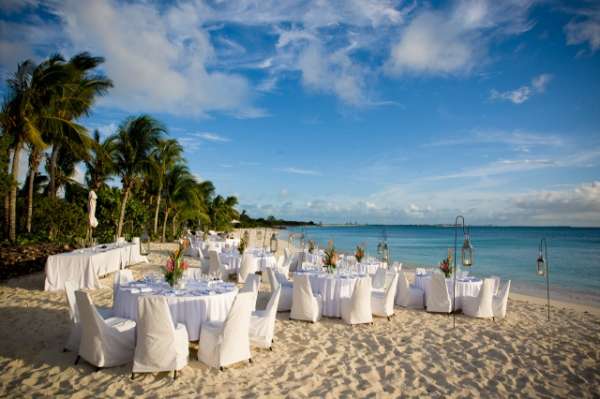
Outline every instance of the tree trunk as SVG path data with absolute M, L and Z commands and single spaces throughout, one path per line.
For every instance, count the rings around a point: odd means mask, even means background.
M 9 236 L 9 240 L 14 243 L 16 240 L 16 205 L 17 191 L 19 170 L 19 166 L 20 154 L 23 143 L 21 141 L 17 141 L 14 150 L 11 171 L 11 175 L 12 179 L 10 193 L 10 212 L 9 216 L 10 220 Z
M 4 197 L 4 233 L 3 237 L 7 239 L 9 235 L 10 215 L 10 191 L 9 193 L 8 191 Z
M 172 218 L 172 235 L 175 236 L 177 232 L 176 229 L 176 223 L 177 213 L 175 213 Z
M 60 148 L 61 148 L 60 144 L 53 144 L 50 160 L 49 177 L 49 185 L 48 196 L 55 199 L 57 190 L 56 185 L 56 168 L 57 160 Z
M 168 218 L 169 210 L 168 206 L 165 206 L 164 218 L 163 222 L 162 233 L 161 243 L 162 241 L 164 243 L 166 239 L 166 227 Z
M 27 233 L 31 233 L 32 221 L 33 195 L 33 191 L 35 178 L 37 174 L 37 170 L 39 166 L 40 158 L 40 153 L 38 149 L 33 149 L 30 155 L 30 167 L 28 183 L 28 191 L 27 216 L 26 227 Z
M 120 213 L 119 220 L 117 228 L 117 233 L 116 235 L 117 239 L 122 236 L 121 235 L 122 231 L 124 222 L 125 211 L 130 189 L 130 184 L 128 183 L 124 188 L 124 192 L 122 198 Z
M 161 197 L 161 190 L 159 187 L 159 191 L 157 197 L 157 201 L 155 210 L 154 223 L 154 234 L 156 235 L 158 228 L 158 222 L 159 212 Z

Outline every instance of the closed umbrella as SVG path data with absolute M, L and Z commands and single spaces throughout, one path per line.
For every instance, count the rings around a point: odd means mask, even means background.
M 97 195 L 96 194 L 92 189 L 89 193 L 88 198 L 88 217 L 89 225 L 92 229 L 98 226 L 98 221 L 95 216 L 96 208 Z

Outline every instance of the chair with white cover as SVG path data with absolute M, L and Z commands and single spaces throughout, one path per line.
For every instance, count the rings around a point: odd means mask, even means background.
M 380 267 L 375 271 L 377 272 L 373 275 L 372 282 L 372 289 L 384 292 L 383 291 L 385 288 L 386 275 L 386 271 L 384 268 Z
M 222 267 L 218 252 L 215 250 L 209 250 L 209 273 L 220 277 L 222 278 L 225 276 L 222 276 L 223 267 Z
M 260 276 L 256 274 L 249 274 L 246 278 L 245 283 L 240 292 L 252 292 L 254 295 L 252 310 L 253 312 L 256 308 L 256 303 L 258 296 L 259 289 L 261 280 Z
M 167 301 L 165 296 L 139 296 L 138 301 L 137 337 L 132 372 L 132 380 L 135 373 L 145 373 L 169 371 L 174 371 L 174 378 L 177 378 L 177 371 L 187 366 L 189 351 L 188 334 L 185 325 L 181 324 L 174 325 Z
M 72 323 L 70 334 L 63 351 L 77 351 L 79 347 L 81 335 L 81 328 L 75 293 L 78 288 L 77 284 L 73 280 L 65 281 L 65 292 L 67 301 L 69 308 L 69 316 Z M 110 308 L 95 308 L 103 319 L 112 317 L 114 311 Z
M 482 286 L 477 296 L 466 296 L 462 297 L 462 311 L 466 316 L 481 318 L 493 318 L 493 311 L 492 304 L 494 292 L 493 293 L 494 285 L 494 280 L 490 278 L 485 278 L 483 281 Z
M 127 269 L 123 269 L 115 272 L 113 279 L 113 307 L 117 301 L 117 297 L 119 293 L 120 286 L 128 283 L 134 280 L 132 271 Z
M 493 295 L 497 295 L 498 293 L 498 288 L 499 290 L 501 280 L 499 276 L 490 276 L 489 278 L 494 280 L 493 291 Z
M 449 313 L 452 312 L 452 299 L 448 291 L 448 289 L 444 275 L 440 273 L 433 273 L 428 282 L 428 287 L 426 290 L 426 308 L 427 312 Z
M 136 323 L 132 320 L 116 317 L 111 317 L 107 319 L 103 319 L 94 306 L 88 293 L 78 289 L 75 294 L 81 327 L 81 339 L 75 365 L 82 358 L 97 368 L 119 366 L 128 363 L 133 359 L 135 346 L 135 335 Z
M 296 275 L 293 282 L 293 295 L 290 319 L 300 320 L 312 322 L 314 323 L 320 319 L 322 314 L 322 300 L 320 295 L 315 296 L 313 293 L 308 275 Z
M 498 295 L 494 295 L 492 303 L 493 311 L 493 317 L 502 319 L 502 318 L 506 317 L 507 305 L 509 294 L 511 280 L 507 280 L 507 281 L 501 284 L 497 294 Z
M 343 320 L 347 323 L 353 325 L 353 324 L 372 323 L 371 294 L 372 290 L 370 277 L 366 277 L 357 279 L 351 298 L 344 298 L 341 302 L 341 315 Z
M 288 311 L 291 309 L 293 300 L 293 285 L 290 283 L 286 284 L 282 284 L 280 280 L 278 279 L 274 270 L 269 268 L 267 269 L 267 273 L 271 289 L 271 296 L 279 289 L 281 290 L 280 297 L 278 302 L 277 311 Z
M 258 259 L 250 253 L 244 253 L 241 260 L 240 265 L 238 276 L 238 282 L 245 282 L 248 275 L 253 274 L 258 270 Z
M 394 313 L 394 299 L 395 299 L 398 281 L 398 274 L 394 273 L 393 277 L 388 287 L 383 292 L 377 291 L 373 291 L 371 295 L 371 302 L 372 314 L 376 316 L 383 317 L 387 317 L 389 321 L 391 317 Z
M 251 292 L 237 294 L 227 316 L 225 322 L 206 322 L 201 325 L 201 329 L 198 352 L 198 359 L 209 366 L 222 369 L 227 366 L 245 360 L 251 360 L 249 332 L 250 326 L 251 311 L 253 296 Z
M 424 291 L 420 288 L 410 285 L 407 277 L 405 272 L 401 271 L 400 270 L 398 280 L 398 285 L 396 297 L 396 304 L 399 306 L 418 309 L 422 309 L 424 306 Z
M 250 341 L 252 345 L 259 347 L 272 349 L 272 344 L 274 333 L 277 310 L 282 288 L 280 287 L 273 292 L 265 310 L 259 310 L 252 313 L 250 324 Z

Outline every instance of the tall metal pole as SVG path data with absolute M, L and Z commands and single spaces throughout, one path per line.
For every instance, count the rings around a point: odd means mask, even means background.
M 544 250 L 545 264 L 545 268 L 547 291 L 547 313 L 548 321 L 550 321 L 550 304 L 549 283 L 549 261 L 547 251 L 547 243 L 545 238 L 542 238 L 540 245 L 541 247 L 543 242 Z
M 455 232 L 454 247 L 454 251 L 453 258 L 454 256 L 453 285 L 453 302 L 452 306 L 453 320 L 453 328 L 455 328 L 456 312 L 456 285 L 457 263 L 457 241 L 458 229 L 459 225 L 458 224 L 460 218 L 462 221 L 463 234 L 465 231 L 465 223 L 463 215 L 458 215 L 455 220 Z

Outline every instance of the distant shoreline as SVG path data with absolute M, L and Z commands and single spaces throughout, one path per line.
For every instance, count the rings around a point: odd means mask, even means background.
M 309 226 L 321 228 L 338 227 L 426 227 L 449 228 L 454 228 L 455 224 L 313 224 L 315 225 L 297 226 L 292 226 L 296 228 Z M 549 225 L 536 226 L 534 225 L 469 225 L 469 227 L 482 228 L 554 228 L 577 229 L 600 229 L 600 226 L 587 226 Z

